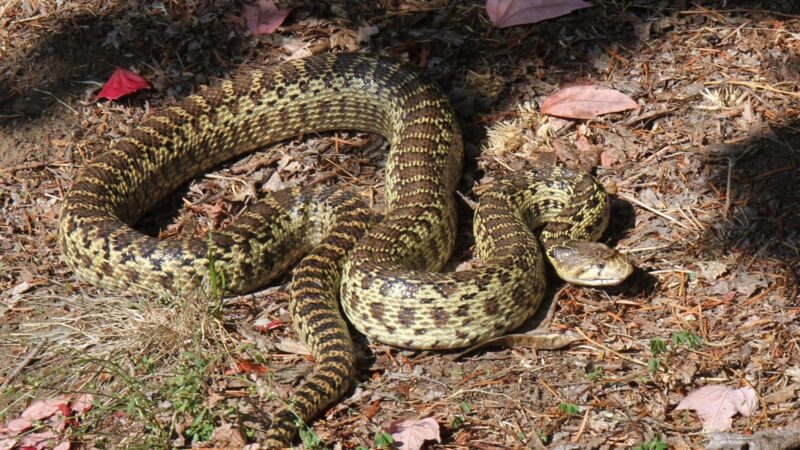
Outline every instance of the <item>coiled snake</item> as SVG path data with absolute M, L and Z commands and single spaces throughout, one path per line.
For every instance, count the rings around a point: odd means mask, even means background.
M 478 269 L 452 273 L 436 273 L 451 253 L 457 228 L 453 193 L 461 172 L 462 146 L 460 131 L 446 98 L 414 69 L 391 61 L 354 54 L 321 55 L 285 63 L 273 69 L 250 71 L 246 76 L 204 89 L 149 119 L 112 145 L 111 149 L 84 168 L 63 202 L 58 239 L 66 262 L 83 279 L 106 288 L 142 292 L 164 289 L 184 293 L 201 285 L 208 272 L 209 254 L 213 254 L 216 270 L 224 274 L 229 292 L 246 292 L 268 283 L 308 254 L 294 271 L 290 310 L 296 329 L 318 362 L 312 374 L 271 425 L 264 447 L 282 447 L 292 440 L 297 420 L 307 421 L 344 393 L 355 370 L 354 349 L 338 304 L 355 327 L 370 338 L 401 347 L 436 349 L 463 347 L 503 333 L 520 325 L 536 310 L 543 295 L 545 279 L 542 254 L 530 229 L 544 225 L 539 238 L 546 256 L 561 277 L 572 282 L 598 285 L 617 284 L 631 272 L 631 266 L 614 250 L 595 242 L 610 217 L 606 192 L 588 175 L 554 167 L 503 180 L 482 196 L 475 220 L 477 252 L 484 264 Z M 163 196 L 187 180 L 235 156 L 300 134 L 333 129 L 365 130 L 382 134 L 391 142 L 386 164 L 384 219 L 373 226 L 370 212 L 356 196 L 322 187 L 278 191 L 250 207 L 233 225 L 212 233 L 208 240 L 176 238 L 159 241 L 130 227 Z

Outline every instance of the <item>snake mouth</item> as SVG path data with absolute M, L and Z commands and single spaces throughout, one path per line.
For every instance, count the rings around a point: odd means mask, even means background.
M 616 286 L 620 284 L 626 280 L 630 276 L 630 272 L 622 277 L 604 278 L 600 279 L 586 280 L 565 280 L 573 284 L 584 286 L 593 287 L 607 287 Z

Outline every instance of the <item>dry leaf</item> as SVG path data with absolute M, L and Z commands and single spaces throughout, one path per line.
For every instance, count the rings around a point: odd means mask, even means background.
M 62 396 L 60 397 L 36 401 L 29 406 L 22 414 L 21 417 L 33 420 L 42 420 L 62 411 L 61 408 L 62 405 L 66 406 L 69 401 L 67 397 Z
M 298 341 L 286 338 L 282 338 L 279 342 L 275 344 L 275 348 L 282 351 L 286 353 L 308 356 L 311 354 L 305 345 Z
M 271 0 L 259 0 L 252 4 L 244 4 L 242 11 L 241 16 L 234 16 L 230 19 L 239 25 L 247 28 L 252 35 L 269 34 L 273 33 L 283 22 L 291 11 L 290 9 L 279 9 Z
M 9 436 L 16 436 L 25 432 L 32 428 L 33 424 L 33 420 L 26 418 L 16 418 L 8 422 L 5 429 Z
M 52 441 L 58 437 L 54 431 L 48 431 L 32 433 L 22 436 L 19 442 L 20 448 L 28 448 L 38 450 L 53 449 Z
M 396 448 L 403 450 L 419 450 L 427 440 L 434 440 L 441 443 L 440 436 L 439 425 L 433 418 L 429 417 L 420 420 L 408 419 L 395 421 L 390 424 L 389 430 L 395 442 Z
M 639 104 L 626 95 L 616 90 L 597 85 L 578 85 L 558 90 L 544 101 L 541 109 L 542 113 L 562 117 L 576 119 L 593 119 L 603 114 L 638 108 Z
M 733 415 L 737 412 L 744 416 L 749 417 L 756 411 L 758 406 L 756 393 L 749 385 L 739 389 L 734 389 L 719 385 L 709 385 L 691 392 L 677 405 L 676 410 L 692 409 L 697 412 L 705 431 L 725 431 L 731 427 Z
M 93 405 L 93 396 L 90 394 L 82 394 L 72 401 L 70 406 L 71 410 L 77 413 L 81 413 L 86 412 L 92 409 Z
M 268 369 L 262 364 L 261 364 L 246 360 L 241 360 L 236 363 L 236 369 L 238 373 L 250 373 L 259 375 L 263 375 L 267 373 Z
M 220 426 L 216 427 L 213 431 L 208 443 L 213 445 L 218 448 L 243 448 L 246 444 L 241 432 L 238 428 L 234 428 L 230 423 L 224 423 Z
M 499 27 L 506 27 L 523 24 L 529 24 L 564 15 L 578 9 L 586 8 L 592 5 L 588 3 L 580 0 L 486 0 L 486 8 L 487 14 L 492 22 Z
M 709 261 L 707 262 L 698 262 L 697 264 L 700 268 L 700 276 L 707 280 L 714 281 L 718 279 L 727 272 L 727 265 L 720 261 Z

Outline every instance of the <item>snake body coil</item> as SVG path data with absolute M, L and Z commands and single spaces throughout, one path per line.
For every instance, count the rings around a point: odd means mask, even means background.
M 271 425 L 265 447 L 283 447 L 294 436 L 296 419 L 307 421 L 345 392 L 356 367 L 353 346 L 338 302 L 356 328 L 374 339 L 398 346 L 416 348 L 452 348 L 466 346 L 503 333 L 521 324 L 537 309 L 544 291 L 544 261 L 531 227 L 544 226 L 540 237 L 546 257 L 565 280 L 587 284 L 615 284 L 628 275 L 631 268 L 614 250 L 590 241 L 598 239 L 609 219 L 606 194 L 590 176 L 552 167 L 506 180 L 482 196 L 475 222 L 477 249 L 484 266 L 473 271 L 436 274 L 451 253 L 457 228 L 453 192 L 461 171 L 462 148 L 460 131 L 447 101 L 438 88 L 404 65 L 360 55 L 322 55 L 289 62 L 270 70 L 253 70 L 247 76 L 202 90 L 146 121 L 85 168 L 64 200 L 58 238 L 66 261 L 80 277 L 100 286 L 142 292 L 164 289 L 184 293 L 198 287 L 207 273 L 210 253 L 230 292 L 246 292 L 270 282 L 307 254 L 294 272 L 290 310 L 296 328 L 318 362 L 313 373 Z M 356 196 L 321 187 L 281 190 L 252 205 L 232 226 L 213 232 L 208 240 L 180 239 L 157 240 L 130 227 L 164 195 L 199 174 L 233 157 L 300 134 L 333 129 L 367 130 L 384 135 L 392 145 L 386 162 L 385 217 L 373 226 L 369 211 Z

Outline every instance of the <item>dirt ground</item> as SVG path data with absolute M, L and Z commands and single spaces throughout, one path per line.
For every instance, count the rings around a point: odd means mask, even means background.
M 379 448 L 392 420 L 434 417 L 441 427 L 441 443 L 428 443 L 429 449 L 582 448 L 699 448 L 718 438 L 705 433 L 696 414 L 674 409 L 687 393 L 704 386 L 751 387 L 758 395 L 758 410 L 748 418 L 736 414 L 730 432 L 738 436 L 800 429 L 800 304 L 798 300 L 800 197 L 800 5 L 796 2 L 662 2 L 597 0 L 592 8 L 538 24 L 499 29 L 490 24 L 480 1 L 408 0 L 300 2 L 276 34 L 256 38 L 237 28 L 229 18 L 242 10 L 237 1 L 9 0 L 0 5 L 0 381 L 0 423 L 10 421 L 35 400 L 92 393 L 94 408 L 57 433 L 76 448 L 183 447 L 199 441 L 218 448 L 259 440 L 273 414 L 314 364 L 296 341 L 287 312 L 286 279 L 254 294 L 226 299 L 221 316 L 210 311 L 205 299 L 147 299 L 106 292 L 77 280 L 59 257 L 55 231 L 62 197 L 81 166 L 149 115 L 207 84 L 256 66 L 322 52 L 364 51 L 399 58 L 422 68 L 450 97 L 464 131 L 467 159 L 460 187 L 462 224 L 452 268 L 472 257 L 470 206 L 480 189 L 502 174 L 555 163 L 591 171 L 614 193 L 612 224 L 605 238 L 638 266 L 633 279 L 614 289 L 580 288 L 553 280 L 546 305 L 556 312 L 543 326 L 551 332 L 576 334 L 579 341 L 555 351 L 535 350 L 522 345 L 483 349 L 458 359 L 451 353 L 402 351 L 362 340 L 358 385 L 314 423 L 298 443 L 303 448 Z M 242 159 L 194 181 L 170 197 L 139 226 L 153 234 L 207 234 L 208 229 L 227 225 L 262 191 L 311 182 L 333 183 L 357 191 L 381 210 L 384 142 L 373 135 L 334 133 L 294 140 Z M 625 92 L 642 108 L 585 122 L 540 116 L 537 105 L 558 88 L 591 81 Z M 113 103 L 92 98 L 116 65 L 143 74 L 154 87 Z

